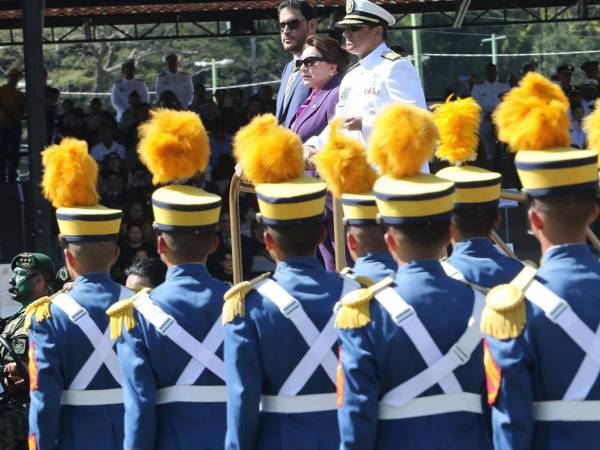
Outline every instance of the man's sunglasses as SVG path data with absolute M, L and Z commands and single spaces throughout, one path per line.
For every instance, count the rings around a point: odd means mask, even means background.
M 292 31 L 297 30 L 300 26 L 301 22 L 306 21 L 306 19 L 296 19 L 286 22 L 279 22 L 277 25 L 279 32 L 283 32 L 286 26 Z
M 363 29 L 368 28 L 368 25 L 346 25 L 345 27 L 344 25 L 344 30 L 354 33 L 361 31 Z
M 322 61 L 326 61 L 326 59 L 322 57 L 318 56 L 310 56 L 304 59 L 297 59 L 295 62 L 295 66 L 297 70 L 300 70 L 304 64 L 307 68 L 309 68 L 313 67 L 316 63 Z

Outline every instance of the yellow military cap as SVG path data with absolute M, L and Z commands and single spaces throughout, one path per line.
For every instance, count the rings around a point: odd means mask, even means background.
M 296 134 L 278 125 L 275 117 L 269 113 L 254 118 L 250 123 L 238 131 L 234 139 L 234 154 L 243 171 L 244 177 L 254 184 L 262 221 L 268 225 L 289 225 L 322 220 L 324 214 L 326 186 L 323 182 L 304 174 L 304 165 L 302 143 Z
M 429 222 L 449 218 L 453 207 L 454 183 L 432 175 L 419 173 L 422 165 L 432 154 L 439 135 L 430 112 L 408 104 L 394 104 L 389 106 L 377 117 L 369 140 L 368 153 L 369 161 L 377 166 L 384 175 L 376 181 L 373 189 L 381 219 L 387 224 L 405 224 Z
M 213 231 L 217 229 L 222 201 L 221 197 L 192 186 L 180 185 L 170 185 L 157 189 L 152 196 L 152 205 L 155 221 L 155 227 L 161 231 Z
M 454 208 L 478 206 L 496 206 L 499 201 L 501 186 L 501 174 L 467 164 L 477 158 L 477 152 L 479 141 L 479 129 L 481 108 L 473 98 L 457 99 L 449 97 L 445 103 L 434 106 L 433 117 L 441 138 L 435 153 L 439 159 L 447 161 L 453 165 L 436 172 L 439 177 L 455 183 Z
M 367 225 L 376 223 L 378 212 L 375 197 L 372 191 L 377 175 L 375 171 L 369 164 L 366 157 L 366 149 L 362 143 L 341 132 L 342 119 L 334 119 L 330 124 L 329 138 L 322 150 L 315 158 L 315 164 L 320 177 L 327 183 L 328 189 L 332 192 L 333 196 L 340 199 L 342 205 L 344 220 L 347 225 Z
M 43 194 L 52 204 L 56 209 L 56 215 L 60 232 L 66 242 L 83 242 L 117 240 L 119 233 L 122 216 L 121 210 L 107 208 L 98 204 L 99 196 L 96 190 L 98 169 L 96 161 L 88 154 L 87 142 L 71 138 L 64 138 L 60 144 L 50 146 L 43 152 L 42 159 L 44 170 L 42 185 Z
M 197 187 L 181 184 L 206 170 L 210 154 L 208 135 L 198 115 L 192 112 L 160 109 L 152 112 L 151 119 L 140 127 L 140 140 L 138 151 L 141 160 L 148 168 L 153 175 L 153 183 L 158 184 L 174 183 L 159 188 L 152 194 L 152 206 L 155 220 L 154 227 L 161 231 L 216 231 L 218 223 L 222 200 L 220 196 L 205 191 Z
M 537 73 L 528 73 L 517 87 L 509 92 L 494 113 L 494 120 L 497 126 L 499 139 L 508 144 L 510 150 L 517 153 L 515 157 L 515 165 L 524 190 L 532 197 L 549 196 L 597 190 L 598 179 L 597 168 L 598 161 L 597 152 L 593 150 L 582 150 L 570 148 L 569 119 L 569 101 L 560 87 Z

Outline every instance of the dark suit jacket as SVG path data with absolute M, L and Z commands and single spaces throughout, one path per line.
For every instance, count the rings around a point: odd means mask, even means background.
M 284 97 L 289 78 L 292 73 L 295 63 L 294 59 L 285 66 L 282 76 L 281 84 L 278 92 L 276 104 L 276 116 L 279 123 L 288 128 L 296 112 L 309 95 L 310 89 L 303 86 L 299 72 L 290 88 L 290 92 L 284 104 Z
M 339 87 L 341 80 L 341 76 L 335 76 L 321 89 L 315 95 L 308 106 L 302 112 L 294 122 L 293 117 L 291 129 L 299 135 L 304 142 L 313 136 L 318 135 L 323 131 L 329 122 L 335 115 L 335 111 L 338 101 Z

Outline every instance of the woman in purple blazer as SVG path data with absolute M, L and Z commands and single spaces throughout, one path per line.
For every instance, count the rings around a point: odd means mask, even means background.
M 297 111 L 290 125 L 291 130 L 297 133 L 304 142 L 313 136 L 320 134 L 335 115 L 335 111 L 338 100 L 339 86 L 351 57 L 340 45 L 336 40 L 325 36 L 308 36 L 302 55 L 296 62 L 296 66 L 301 69 L 302 82 L 304 86 L 312 89 L 310 95 Z M 320 247 L 320 252 L 328 271 L 335 271 L 335 262 L 333 246 L 333 227 L 332 218 L 331 199 L 329 195 L 326 221 L 328 236 Z M 317 176 L 314 170 L 307 170 L 308 175 Z

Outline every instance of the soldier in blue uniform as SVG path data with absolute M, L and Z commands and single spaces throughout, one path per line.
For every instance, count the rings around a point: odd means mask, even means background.
M 498 227 L 500 220 L 498 209 L 501 185 L 501 174 L 465 164 L 477 158 L 478 134 L 481 107 L 471 98 L 448 101 L 434 109 L 434 120 L 440 133 L 440 144 L 436 151 L 436 156 L 454 165 L 439 171 L 436 175 L 455 183 L 454 209 L 451 220 L 451 237 L 453 248 L 451 256 L 441 263 L 451 277 L 468 283 L 474 288 L 484 291 L 513 279 L 523 267 L 520 261 L 498 251 L 490 238 L 491 232 Z
M 333 324 L 333 307 L 345 290 L 356 288 L 356 283 L 325 271 L 315 257 L 317 246 L 324 236 L 323 220 L 326 185 L 303 174 L 302 145 L 297 135 L 277 125 L 275 116 L 265 115 L 256 118 L 236 135 L 234 151 L 246 177 L 255 185 L 267 250 L 278 263 L 274 275 L 235 285 L 225 296 L 223 319 L 225 323 L 225 360 L 228 396 L 226 449 L 300 450 L 333 449 L 339 445 L 336 415 L 336 353 L 337 339 Z
M 344 269 L 342 273 L 364 284 L 369 285 L 395 274 L 397 266 L 385 243 L 383 226 L 377 223 L 378 208 L 372 190 L 377 175 L 366 159 L 366 150 L 362 143 L 344 133 L 341 129 L 341 119 L 335 119 L 330 125 L 330 132 L 328 141 L 321 152 L 315 156 L 315 162 L 319 175 L 327 184 L 334 197 L 341 200 L 346 230 L 346 242 L 350 255 L 355 262 L 354 267 Z
M 540 243 L 542 258 L 539 270 L 527 267 L 509 284 L 498 286 L 488 293 L 482 320 L 482 331 L 488 335 L 487 340 L 491 353 L 486 359 L 490 401 L 493 405 L 492 415 L 494 445 L 497 450 L 564 449 L 597 449 L 600 436 L 600 385 L 598 377 L 600 365 L 600 341 L 597 333 L 600 322 L 600 264 L 586 245 L 586 228 L 597 216 L 597 151 L 569 149 L 569 102 L 560 88 L 538 74 L 530 73 L 505 98 L 495 116 L 501 140 L 517 153 L 515 163 L 523 188 L 530 198 L 528 215 L 532 231 Z
M 221 316 L 223 298 L 228 286 L 210 276 L 205 265 L 207 256 L 219 246 L 216 234 L 222 198 L 195 187 L 171 184 L 157 189 L 152 197 L 158 253 L 168 268 L 165 282 L 151 291 L 143 290 L 134 297 L 120 302 L 108 310 L 115 335 L 121 336 L 116 344 L 124 378 L 125 438 L 123 448 L 135 450 L 157 449 L 164 450 L 191 448 L 207 450 L 223 450 L 225 436 L 226 414 L 225 370 L 222 356 L 223 328 Z M 196 113 L 159 110 L 152 114 L 152 119 L 141 127 L 142 139 L 138 147 L 141 158 L 153 174 L 155 183 L 164 184 L 193 177 L 198 170 L 205 170 L 210 152 L 204 128 Z M 203 161 L 199 167 L 193 161 Z M 187 174 L 181 166 L 189 168 Z
M 395 279 L 382 281 L 368 288 L 352 292 L 342 300 L 336 320 L 341 346 L 342 381 L 338 387 L 343 401 L 338 413 L 342 450 L 433 449 L 491 449 L 491 440 L 485 420 L 482 395 L 485 391 L 485 377 L 481 362 L 482 348 L 478 324 L 483 298 L 465 284 L 446 276 L 438 259 L 449 241 L 454 183 L 431 175 L 419 174 L 419 167 L 432 153 L 438 135 L 430 113 L 414 106 L 397 104 L 389 107 L 377 118 L 370 140 L 369 159 L 385 173 L 373 186 L 381 217 L 387 228 L 385 238 L 389 249 L 399 264 Z
M 98 169 L 96 163 L 89 155 L 86 142 L 66 138 L 58 145 L 50 147 L 43 153 L 44 173 L 42 185 L 45 196 L 57 209 L 56 214 L 67 267 L 74 281 L 71 290 L 35 301 L 27 307 L 30 349 L 29 365 L 31 398 L 29 421 L 29 448 L 41 450 L 61 449 L 121 449 L 123 437 L 123 414 L 120 366 L 109 335 L 109 322 L 104 310 L 120 299 L 129 297 L 134 293 L 110 280 L 109 271 L 120 253 L 116 244 L 123 212 L 97 205 L 98 195 L 95 190 Z

